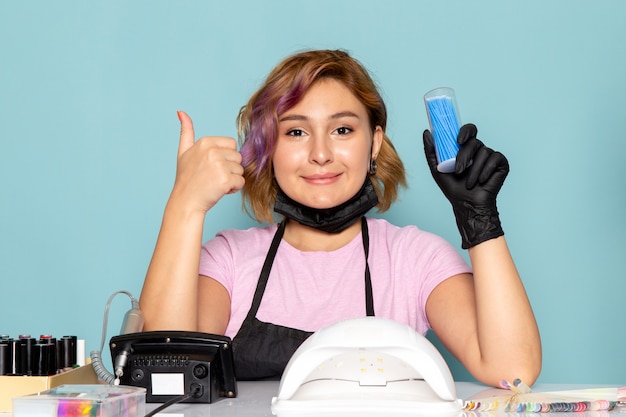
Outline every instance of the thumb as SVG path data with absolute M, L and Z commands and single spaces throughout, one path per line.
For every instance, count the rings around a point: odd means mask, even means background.
M 192 119 L 183 111 L 178 111 L 177 114 L 181 124 L 180 135 L 180 139 L 178 151 L 178 157 L 179 157 L 194 145 L 194 131 Z
M 427 162 L 429 167 L 432 171 L 436 170 L 437 164 L 437 160 L 435 148 L 434 143 L 434 139 L 430 131 L 428 129 L 423 132 L 423 136 L 424 150 Z

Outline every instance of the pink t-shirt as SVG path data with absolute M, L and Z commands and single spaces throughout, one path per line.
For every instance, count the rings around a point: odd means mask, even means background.
M 257 315 L 258 320 L 311 332 L 344 319 L 365 316 L 365 259 L 361 233 L 344 247 L 330 252 L 319 251 L 303 252 L 285 242 L 281 241 Z M 457 274 L 471 272 L 469 266 L 456 250 L 442 238 L 413 226 L 397 227 L 382 219 L 368 218 L 369 238 L 369 263 L 376 316 L 391 319 L 409 325 L 424 335 L 430 327 L 425 312 L 425 304 L 430 293 L 442 281 Z M 231 298 L 231 316 L 225 334 L 233 339 L 249 310 L 260 273 L 277 226 L 273 224 L 265 227 L 257 227 L 244 230 L 224 230 L 204 244 L 202 248 L 199 273 L 217 280 L 226 288 Z

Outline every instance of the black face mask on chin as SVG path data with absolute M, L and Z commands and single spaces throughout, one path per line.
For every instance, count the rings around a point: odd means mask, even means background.
M 274 211 L 285 216 L 290 219 L 307 226 L 329 233 L 337 233 L 342 231 L 352 224 L 372 208 L 378 204 L 378 199 L 372 183 L 369 177 L 367 177 L 360 191 L 352 198 L 338 206 L 326 209 L 316 209 L 302 205 L 288 197 L 279 187 L 274 207 Z

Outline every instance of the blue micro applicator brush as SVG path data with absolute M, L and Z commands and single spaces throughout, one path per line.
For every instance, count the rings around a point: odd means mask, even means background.
M 440 87 L 432 90 L 426 93 L 424 97 L 431 133 L 433 134 L 436 153 L 439 164 L 438 163 L 437 170 L 443 173 L 449 173 L 454 172 L 455 160 L 458 151 L 460 147 L 457 141 L 457 137 L 460 129 L 460 118 L 456 103 L 455 91 L 451 88 L 445 87 Z

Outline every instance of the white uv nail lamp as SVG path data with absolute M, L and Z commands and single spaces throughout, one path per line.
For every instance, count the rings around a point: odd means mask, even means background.
M 272 399 L 272 413 L 279 416 L 336 415 L 401 415 L 407 413 L 414 415 L 456 416 L 462 414 L 462 401 L 456 398 L 456 390 L 451 373 L 442 356 L 430 341 L 410 327 L 391 320 L 374 317 L 365 317 L 343 321 L 318 330 L 300 346 L 289 361 L 280 382 L 278 395 Z

